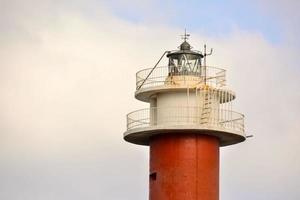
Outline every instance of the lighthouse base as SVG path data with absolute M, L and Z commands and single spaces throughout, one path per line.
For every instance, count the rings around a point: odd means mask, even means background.
M 177 133 L 175 134 L 162 134 L 151 137 L 150 144 L 150 183 L 149 200 L 219 200 L 219 141 L 216 137 L 200 134 Z

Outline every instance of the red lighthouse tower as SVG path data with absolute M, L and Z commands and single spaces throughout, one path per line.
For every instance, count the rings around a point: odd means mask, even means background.
M 140 70 L 136 75 L 136 88 L 135 97 L 139 100 L 150 103 L 150 107 L 131 112 L 127 116 L 127 130 L 124 134 L 124 139 L 131 143 L 150 146 L 149 199 L 154 200 L 219 200 L 219 149 L 223 146 L 236 144 L 245 140 L 244 127 L 244 115 L 232 110 L 232 102 L 236 97 L 235 93 L 226 87 L 225 70 L 219 68 L 207 66 L 205 60 L 207 53 L 193 50 L 187 40 L 187 34 L 185 34 L 184 39 L 178 50 L 165 52 L 156 65 L 152 68 Z M 158 66 L 165 54 L 169 62 L 167 66 Z

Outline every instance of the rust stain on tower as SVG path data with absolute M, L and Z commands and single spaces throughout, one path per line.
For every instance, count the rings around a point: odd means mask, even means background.
M 139 71 L 136 75 L 136 88 L 135 97 L 139 100 L 150 103 L 150 107 L 132 112 L 127 115 L 127 130 L 124 134 L 124 139 L 131 143 L 150 146 L 149 200 L 219 200 L 219 148 L 225 146 L 243 142 L 246 138 L 244 131 L 244 115 L 232 110 L 232 103 L 235 98 L 235 93 L 226 87 L 225 69 L 207 66 L 205 58 L 213 52 L 207 53 L 204 45 L 204 52 L 193 50 L 187 40 L 189 35 L 185 33 L 183 37 L 183 41 L 178 50 L 165 52 L 154 67 Z M 160 66 L 159 64 L 166 54 L 168 61 L 168 66 Z

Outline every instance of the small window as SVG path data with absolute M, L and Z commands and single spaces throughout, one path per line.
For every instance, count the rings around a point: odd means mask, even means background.
M 157 173 L 156 172 L 152 172 L 151 174 L 150 172 L 150 181 L 155 181 L 157 177 Z

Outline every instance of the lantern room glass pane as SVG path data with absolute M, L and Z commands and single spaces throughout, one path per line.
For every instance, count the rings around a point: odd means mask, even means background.
M 200 76 L 201 74 L 201 58 L 202 57 L 191 54 L 179 54 L 181 55 L 171 56 L 169 58 L 169 74 L 172 75 L 196 75 Z

